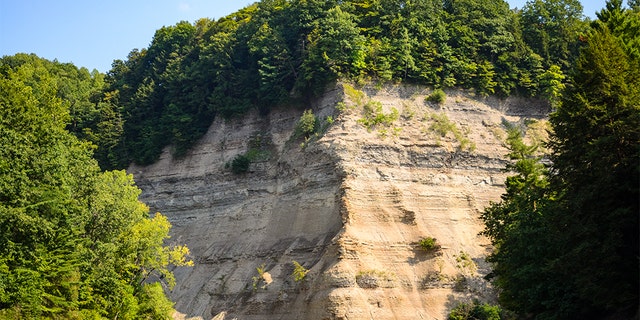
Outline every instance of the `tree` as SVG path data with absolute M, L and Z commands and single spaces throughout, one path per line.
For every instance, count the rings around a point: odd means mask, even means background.
M 140 191 L 134 184 L 131 176 L 119 171 L 101 173 L 96 161 L 92 157 L 90 143 L 81 141 L 66 130 L 70 120 L 69 103 L 58 96 L 58 81 L 39 59 L 15 66 L 0 63 L 0 318 L 61 318 L 80 319 L 106 317 L 110 318 L 133 319 L 144 317 L 168 318 L 171 304 L 148 276 L 153 273 L 164 276 L 168 285 L 172 284 L 168 264 L 188 265 L 186 258 L 188 251 L 184 246 L 166 246 L 163 242 L 168 237 L 169 223 L 162 215 L 149 216 L 147 207 L 137 200 Z
M 596 22 L 588 34 L 569 84 L 550 119 L 553 128 L 549 144 L 552 165 L 548 173 L 538 161 L 519 159 L 514 166 L 517 175 L 507 179 L 507 191 L 501 202 L 488 207 L 482 216 L 486 226 L 485 234 L 489 236 L 496 248 L 489 258 L 494 264 L 493 277 L 501 290 L 500 299 L 504 306 L 520 314 L 546 319 L 603 318 L 608 317 L 629 318 L 638 316 L 638 227 L 640 169 L 637 162 L 640 149 L 640 69 L 632 48 L 623 42 L 625 35 L 612 32 L 629 29 L 612 28 L 602 22 Z M 512 150 L 529 150 L 518 143 L 512 144 Z M 627 19 L 638 19 L 632 15 L 627 15 Z
M 578 0 L 530 0 L 525 5 L 521 12 L 524 40 L 533 50 L 537 54 L 543 58 L 547 67 L 553 64 L 560 66 L 563 70 L 567 70 L 577 55 L 579 46 L 578 38 L 579 34 L 585 30 L 585 25 L 582 19 L 582 6 Z
M 558 241 L 564 245 L 564 252 L 557 260 L 557 264 L 575 284 L 581 298 L 589 302 L 592 307 L 603 312 L 618 310 L 634 313 L 638 310 L 638 227 L 640 169 L 637 163 L 640 146 L 640 61 L 625 50 L 625 45 L 605 24 L 596 24 L 576 65 L 576 71 L 571 85 L 561 100 L 561 105 L 551 118 L 554 131 L 550 145 L 553 151 L 552 160 L 554 164 L 554 186 L 565 189 L 561 204 L 566 208 L 566 214 L 557 218 L 559 223 L 567 226 Z
M 255 56 L 258 66 L 258 73 L 260 77 L 259 86 L 257 92 L 260 100 L 269 105 L 275 105 L 284 102 L 288 97 L 288 92 L 293 86 L 295 78 L 295 71 L 291 55 L 283 37 L 266 23 L 263 23 L 248 43 L 250 53 Z
M 517 94 L 547 98 L 554 96 L 575 57 L 586 26 L 578 0 L 530 0 L 522 11 L 512 11 L 504 0 L 477 1 L 467 0 L 353 0 L 349 1 L 293 0 L 263 0 L 217 20 L 201 19 L 193 24 L 182 22 L 157 30 L 148 49 L 132 50 L 125 61 L 115 61 L 105 80 L 106 88 L 78 110 L 73 109 L 72 116 L 80 121 L 72 126 L 77 135 L 98 144 L 97 157 L 104 168 L 124 168 L 132 162 L 145 165 L 156 161 L 167 145 L 175 158 L 183 156 L 206 132 L 216 116 L 231 118 L 255 109 L 265 116 L 275 105 L 298 105 L 316 94 L 322 93 L 327 85 L 340 78 L 359 82 L 372 78 L 384 81 L 397 80 L 419 83 L 440 88 L 457 86 L 476 90 L 479 95 L 497 94 L 503 96 Z M 639 37 L 628 36 L 624 43 L 634 44 Z M 77 75 L 85 84 L 86 72 L 78 70 Z M 68 97 L 85 97 L 85 89 Z M 607 16 L 610 21 L 622 20 L 616 15 Z M 638 30 L 637 25 L 629 24 L 625 29 Z M 554 65 L 560 66 L 560 72 L 556 72 Z M 99 84 L 100 76 L 92 80 Z
M 302 66 L 304 77 L 311 89 L 318 92 L 324 89 L 325 85 L 341 76 L 358 75 L 365 66 L 364 38 L 361 36 L 353 17 L 350 13 L 344 11 L 337 5 L 328 11 L 326 17 L 318 20 L 316 26 L 309 36 L 309 42 L 308 57 L 304 62 Z
M 554 104 L 558 101 L 565 86 L 563 80 L 566 78 L 562 72 L 560 67 L 556 65 L 552 65 L 549 69 L 543 73 L 539 75 L 539 82 L 541 93 L 541 95 L 547 99 Z
M 506 168 L 516 174 L 506 179 L 506 192 L 499 203 L 495 203 L 485 209 L 481 216 L 485 224 L 484 234 L 490 238 L 495 248 L 487 260 L 494 265 L 490 276 L 500 290 L 500 303 L 505 308 L 523 314 L 541 314 L 545 312 L 544 306 L 549 303 L 556 303 L 562 299 L 550 292 L 557 290 L 555 294 L 571 297 L 569 288 L 564 287 L 557 274 L 549 270 L 548 266 L 554 254 L 553 236 L 548 232 L 554 229 L 545 218 L 544 214 L 553 210 L 556 193 L 548 188 L 547 170 L 541 162 L 541 156 L 536 154 L 537 146 L 524 144 L 519 127 L 509 128 L 508 143 L 510 147 L 509 157 L 514 162 Z M 558 309 L 557 316 L 562 315 L 566 318 L 568 314 L 563 314 L 564 310 Z

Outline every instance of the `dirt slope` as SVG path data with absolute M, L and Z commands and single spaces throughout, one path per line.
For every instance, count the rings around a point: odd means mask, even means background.
M 478 99 L 460 91 L 450 91 L 443 105 L 424 103 L 430 89 L 411 86 L 385 87 L 377 91 L 370 88 L 364 98 L 340 85 L 310 106 L 323 124 L 320 134 L 306 142 L 292 137 L 302 110 L 276 110 L 266 118 L 253 115 L 234 121 L 217 120 L 199 144 L 182 160 L 172 160 L 167 150 L 159 162 L 151 166 L 130 168 L 143 192 L 142 200 L 169 217 L 174 226 L 171 241 L 188 244 L 196 266 L 175 270 L 177 285 L 169 295 L 176 301 L 177 317 L 259 319 L 445 319 L 448 312 L 457 302 L 471 299 L 492 300 L 495 292 L 483 278 L 490 270 L 484 259 L 490 249 L 487 240 L 477 234 L 483 229 L 478 213 L 492 201 L 498 200 L 504 188 L 504 121 L 523 124 L 525 119 L 543 119 L 548 111 L 544 104 L 518 99 Z M 390 117 L 397 110 L 398 119 L 366 128 L 364 104 L 383 106 L 373 114 Z M 233 174 L 227 165 L 237 156 L 248 152 L 257 157 L 246 174 Z M 426 237 L 436 237 L 440 250 L 425 251 L 416 243 Z M 303 281 L 294 281 L 294 260 L 309 271 Z

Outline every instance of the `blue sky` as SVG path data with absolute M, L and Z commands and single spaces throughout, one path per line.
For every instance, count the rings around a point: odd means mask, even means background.
M 169 26 L 183 20 L 193 22 L 200 18 L 206 17 L 216 19 L 227 15 L 254 2 L 250 0 L 114 0 L 108 1 L 102 0 L 0 0 L 0 56 L 22 53 L 34 53 L 41 57 L 62 62 L 71 62 L 80 67 L 106 72 L 111 68 L 112 61 L 116 59 L 124 59 L 133 48 L 147 48 L 156 30 L 164 26 Z M 606 0 L 582 0 L 585 15 L 594 18 L 596 11 L 604 7 Z M 522 7 L 527 0 L 508 0 L 512 7 Z

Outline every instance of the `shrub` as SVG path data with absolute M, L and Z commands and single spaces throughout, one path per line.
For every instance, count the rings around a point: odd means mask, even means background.
M 434 131 L 442 137 L 444 137 L 450 132 L 454 135 L 455 139 L 460 143 L 459 150 L 467 150 L 473 152 L 476 148 L 475 144 L 466 136 L 468 132 L 464 132 L 459 129 L 454 122 L 452 122 L 444 112 L 440 114 L 433 114 L 430 116 L 433 122 L 429 128 Z
M 463 251 L 460 251 L 458 255 L 453 255 L 456 259 L 457 265 L 456 265 L 459 269 L 464 270 L 465 270 L 471 273 L 475 273 L 477 269 L 477 267 L 475 263 L 469 254 Z
M 347 110 L 348 108 L 345 102 L 343 101 L 341 101 L 337 103 L 335 108 L 340 112 L 343 112 Z
M 480 304 L 477 300 L 472 303 L 462 303 L 457 306 L 449 313 L 448 318 L 450 320 L 469 320 L 473 319 L 482 320 L 498 320 L 502 319 L 501 315 L 502 309 L 498 306 L 493 306 L 486 303 Z
M 431 237 L 425 237 L 418 242 L 419 245 L 423 250 L 428 252 L 433 251 L 440 249 L 440 245 L 438 244 L 437 243 L 435 238 Z
M 239 155 L 238 155 L 232 160 L 231 165 L 231 169 L 234 174 L 239 174 L 247 172 L 249 168 L 251 162 L 250 158 L 247 155 L 241 154 Z
M 297 283 L 304 280 L 309 270 L 303 267 L 301 264 L 294 260 L 292 262 L 294 266 L 294 269 L 292 273 L 292 277 L 293 277 L 295 282 Z
M 265 269 L 265 265 L 264 263 L 257 267 L 256 266 L 256 270 L 258 274 L 258 276 L 256 276 L 252 277 L 252 283 L 253 291 L 257 291 L 260 283 L 264 284 L 260 287 L 263 289 L 266 289 L 267 282 L 266 284 L 264 280 Z
M 382 103 L 378 101 L 371 100 L 364 105 L 364 117 L 357 121 L 370 130 L 375 126 L 381 124 L 387 126 L 391 126 L 399 117 L 399 113 L 396 108 L 392 108 L 390 114 L 385 114 L 382 109 Z
M 363 104 L 366 97 L 366 94 L 362 91 L 359 90 L 355 88 L 352 85 L 344 83 L 346 84 L 343 84 L 344 91 L 347 97 L 357 106 L 359 106 Z
M 295 133 L 296 137 L 309 137 L 315 133 L 318 125 L 317 117 L 314 115 L 312 110 L 308 109 L 304 111 L 296 126 Z
M 441 104 L 445 102 L 446 98 L 446 93 L 441 89 L 435 89 L 430 95 L 425 98 L 426 101 L 431 102 L 438 104 Z

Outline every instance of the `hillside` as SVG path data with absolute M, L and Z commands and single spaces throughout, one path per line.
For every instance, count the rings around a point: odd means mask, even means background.
M 510 10 L 503 0 L 402 1 L 390 0 L 263 0 L 219 20 L 203 19 L 158 29 L 148 49 L 133 49 L 125 61 L 116 60 L 107 75 L 25 53 L 0 58 L 0 246 L 0 319 L 172 318 L 175 299 L 176 318 L 302 319 L 443 318 L 454 307 L 452 318 L 639 319 L 638 279 L 640 172 L 640 8 L 638 0 L 610 0 L 594 21 L 584 20 L 577 0 L 530 1 L 520 10 Z M 458 309 L 457 303 L 479 299 Z
M 126 168 L 131 162 L 148 166 L 158 159 L 164 147 L 171 145 L 173 156 L 180 158 L 204 135 L 215 118 L 231 119 L 256 110 L 263 114 L 284 106 L 303 106 L 314 100 L 339 78 L 358 83 L 408 83 L 443 89 L 460 88 L 473 91 L 479 96 L 513 96 L 553 99 L 557 97 L 582 45 L 589 24 L 582 15 L 582 6 L 576 0 L 532 1 L 521 10 L 511 10 L 504 0 L 409 1 L 381 0 L 322 1 L 314 0 L 266 0 L 257 2 L 228 16 L 215 20 L 203 18 L 193 23 L 184 21 L 157 30 L 148 48 L 133 49 L 125 60 L 116 60 L 106 78 L 103 101 L 103 115 L 96 121 L 83 123 L 98 135 L 96 157 L 103 168 Z
M 170 296 L 183 316 L 207 319 L 225 311 L 228 319 L 403 319 L 409 318 L 442 319 L 459 302 L 477 298 L 483 301 L 495 301 L 495 292 L 483 278 L 489 271 L 484 259 L 491 249 L 487 239 L 478 235 L 483 228 L 478 213 L 492 201 L 497 201 L 504 190 L 505 171 L 504 121 L 523 125 L 545 117 L 549 107 L 534 100 L 477 98 L 464 91 L 449 91 L 444 104 L 424 102 L 431 89 L 407 85 L 368 89 L 366 98 L 348 85 L 338 85 L 312 104 L 314 114 L 325 126 L 307 142 L 293 135 L 302 110 L 278 109 L 263 118 L 254 113 L 233 121 L 216 120 L 207 133 L 183 159 L 175 160 L 166 148 L 159 162 L 149 166 L 131 166 L 129 170 L 142 190 L 141 200 L 167 216 L 173 225 L 172 241 L 186 244 L 191 250 L 195 267 L 175 269 L 177 284 Z M 364 124 L 366 104 L 382 104 L 379 114 L 390 115 L 397 109 L 398 119 L 366 128 Z M 233 174 L 227 165 L 239 155 L 257 149 L 261 155 L 244 174 Z M 425 252 L 417 243 L 425 237 L 434 237 L 440 249 Z M 296 282 L 292 276 L 294 269 L 293 261 L 299 262 L 308 272 L 302 281 Z

